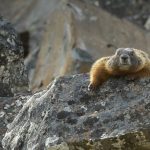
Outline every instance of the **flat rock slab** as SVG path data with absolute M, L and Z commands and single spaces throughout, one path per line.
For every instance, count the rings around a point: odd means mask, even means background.
M 138 150 L 136 149 L 144 150 L 150 148 L 150 92 L 150 78 L 137 80 L 125 78 L 115 78 L 109 80 L 95 92 L 91 92 L 86 89 L 89 83 L 89 78 L 88 74 L 82 74 L 80 75 L 68 76 L 55 79 L 46 89 L 33 95 L 24 105 L 12 124 L 9 125 L 9 128 L 3 139 L 3 146 L 5 149 L 34 150 L 44 149 L 53 150 L 82 150 L 119 150 L 117 149 L 126 150 Z

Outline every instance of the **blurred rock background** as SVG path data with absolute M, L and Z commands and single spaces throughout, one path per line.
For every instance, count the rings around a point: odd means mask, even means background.
M 25 63 L 29 74 L 30 88 L 34 90 L 47 86 L 55 77 L 68 74 L 73 74 L 87 72 L 89 71 L 90 67 L 94 60 L 100 57 L 113 54 L 116 48 L 121 47 L 132 47 L 144 50 L 150 53 L 150 36 L 149 32 L 150 28 L 150 2 L 147 0 L 74 0 L 26 0 L 12 0 L 14 1 L 6 0 L 4 1 L 0 0 L 1 3 L 0 8 L 0 15 L 12 22 L 18 32 L 23 43 Z

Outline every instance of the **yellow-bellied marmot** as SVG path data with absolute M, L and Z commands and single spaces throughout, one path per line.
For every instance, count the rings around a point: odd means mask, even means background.
M 115 54 L 113 56 L 107 57 L 103 57 L 97 60 L 93 65 L 90 72 L 90 83 L 88 87 L 89 90 L 93 90 L 97 88 L 103 83 L 110 77 L 114 76 L 123 76 L 125 75 L 130 76 L 135 78 L 146 77 L 150 76 L 150 60 L 147 53 L 143 52 L 143 51 L 131 48 L 121 48 L 117 49 Z

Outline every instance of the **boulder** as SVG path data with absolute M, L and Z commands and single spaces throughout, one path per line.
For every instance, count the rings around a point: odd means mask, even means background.
M 9 22 L 1 18 L 0 19 L 0 97 L 3 97 L 12 96 L 16 93 L 21 92 L 28 90 L 28 83 L 27 72 L 25 71 L 24 64 L 23 55 L 24 53 L 22 45 L 15 30 Z
M 36 93 L 32 96 L 27 101 L 12 123 L 8 127 L 8 129 L 2 142 L 3 144 L 3 148 L 9 150 L 9 149 L 13 150 L 17 149 L 22 150 L 39 150 L 43 149 L 52 150 L 93 150 L 99 150 L 101 149 L 106 150 L 110 149 L 133 150 L 148 150 L 150 146 L 150 94 L 149 95 L 150 87 L 150 78 L 137 80 L 124 77 L 118 78 L 112 78 L 102 85 L 97 91 L 93 92 L 86 90 L 89 83 L 89 78 L 88 74 L 79 74 L 81 75 L 68 76 L 56 78 L 46 89 Z

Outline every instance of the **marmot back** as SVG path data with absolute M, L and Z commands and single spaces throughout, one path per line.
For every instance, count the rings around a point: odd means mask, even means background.
M 130 76 L 136 78 L 145 77 L 150 76 L 150 60 L 147 53 L 144 52 L 140 50 L 131 48 L 120 48 L 118 49 L 117 49 L 115 54 L 113 56 L 107 57 L 103 57 L 97 60 L 93 65 L 90 72 L 90 79 L 89 90 L 95 89 L 97 88 L 104 82 L 109 78 L 113 76 L 123 76 L 125 75 Z

